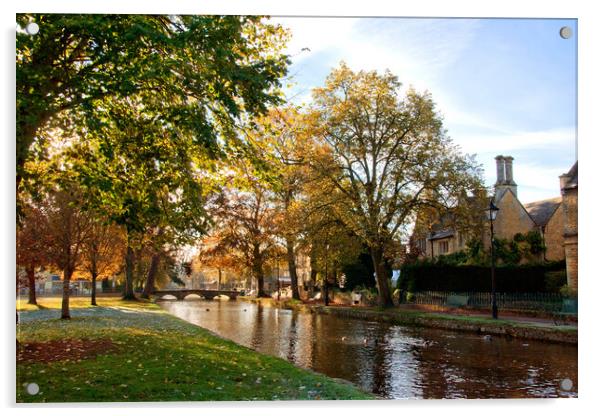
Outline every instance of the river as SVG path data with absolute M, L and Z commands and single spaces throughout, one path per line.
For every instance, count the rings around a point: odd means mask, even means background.
M 577 397 L 577 346 L 497 337 L 488 338 L 475 334 L 426 328 L 415 328 L 265 307 L 252 303 L 237 301 L 161 301 L 161 306 L 174 315 L 257 351 L 283 358 L 298 365 L 330 376 L 348 380 L 366 390 L 388 399 L 431 398 L 516 398 L 539 397 Z

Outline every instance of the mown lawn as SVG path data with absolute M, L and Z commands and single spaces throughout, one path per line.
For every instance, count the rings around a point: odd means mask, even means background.
M 216 337 L 207 331 L 172 316 L 154 304 L 146 302 L 125 302 L 115 298 L 98 298 L 99 307 L 88 307 L 89 299 L 72 298 L 72 320 L 60 321 L 60 299 L 51 299 L 40 299 L 41 308 L 24 304 L 17 304 L 20 309 L 17 336 L 22 348 L 27 348 L 29 355 L 17 362 L 17 402 L 172 401 L 226 400 L 230 401 L 247 400 L 374 399 L 372 395 L 363 392 L 351 385 L 301 369 L 279 358 L 263 355 L 229 341 Z M 28 393 L 26 387 L 30 382 L 39 385 L 39 393 L 32 395 Z M 59 340 L 67 340 L 67 346 L 57 347 Z M 106 350 L 98 350 L 99 345 L 107 345 Z M 91 345 L 86 355 L 85 345 Z M 77 346 L 71 351 L 70 343 Z

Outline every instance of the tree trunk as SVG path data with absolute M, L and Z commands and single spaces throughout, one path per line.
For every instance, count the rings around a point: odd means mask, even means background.
M 318 272 L 315 268 L 311 268 L 310 276 L 310 280 L 308 290 L 308 298 L 313 298 L 314 294 L 315 284 L 316 286 L 316 280 Z
M 386 307 L 390 307 L 394 306 L 393 300 L 390 292 L 388 278 L 386 275 L 383 256 L 383 252 L 381 248 L 371 248 L 371 255 L 376 276 L 376 282 L 379 295 L 379 306 Z
M 151 259 L 151 263 L 148 271 L 147 276 L 146 282 L 141 296 L 142 298 L 149 299 L 151 294 L 155 292 L 155 281 L 159 266 L 161 257 L 160 258 L 160 253 L 154 253 Z
M 296 268 L 296 261 L 294 249 L 294 243 L 290 237 L 287 237 L 286 241 L 287 251 L 287 256 L 289 273 L 291 281 L 292 293 L 292 298 L 300 301 L 300 297 L 298 287 L 298 280 Z
M 269 297 L 269 296 L 264 290 L 264 278 L 263 273 L 260 273 L 255 275 L 255 276 L 257 283 L 257 289 L 258 293 L 257 294 L 258 297 Z
M 329 306 L 329 301 L 328 282 L 328 277 L 326 276 L 323 282 L 322 287 L 322 297 L 324 302 L 324 306 Z
M 264 285 L 263 264 L 261 260 L 261 256 L 260 249 L 258 245 L 254 245 L 253 252 L 252 273 L 257 282 L 257 292 L 258 290 L 257 296 L 260 297 L 270 297 L 264 290 Z
M 32 265 L 26 269 L 28 285 L 29 296 L 28 300 L 28 304 L 37 305 L 35 282 L 35 269 Z
M 97 306 L 96 299 L 96 287 L 97 273 L 93 272 L 92 275 L 92 279 L 91 298 L 91 305 L 93 306 Z
M 70 319 L 70 310 L 69 306 L 70 294 L 70 283 L 73 271 L 68 268 L 63 270 L 63 293 L 61 315 L 61 319 Z
M 134 292 L 133 283 L 134 252 L 129 241 L 129 235 L 126 255 L 125 261 L 126 265 L 125 276 L 125 284 L 123 298 L 125 300 L 136 300 Z
M 264 290 L 264 280 L 263 269 L 260 264 L 254 264 L 253 270 L 253 274 L 257 282 L 257 292 L 258 290 L 257 296 L 260 297 L 269 297 L 269 296 Z
M 316 285 L 317 282 L 318 270 L 316 251 L 316 244 L 315 241 L 312 245 L 310 252 L 310 286 L 308 292 L 308 296 L 310 299 L 313 298 Z

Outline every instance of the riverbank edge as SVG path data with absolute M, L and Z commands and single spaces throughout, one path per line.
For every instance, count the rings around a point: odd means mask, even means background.
M 208 333 L 213 337 L 225 342 L 232 343 L 245 350 L 247 350 L 264 357 L 268 357 L 283 361 L 299 370 L 310 374 L 316 377 L 329 379 L 331 381 L 340 385 L 344 385 L 358 391 L 369 396 L 371 397 L 363 400 L 381 400 L 384 398 L 377 395 L 348 380 L 342 379 L 343 378 L 332 377 L 309 368 L 303 367 L 295 363 L 274 355 L 271 355 L 260 352 L 236 342 L 221 335 L 202 326 L 191 323 L 180 317 L 173 315 L 166 310 L 162 308 L 160 308 L 173 318 L 185 322 L 186 324 L 195 326 L 200 328 Z M 150 302 L 160 307 L 156 299 Z M 362 400 L 360 399 L 350 399 L 353 400 Z
M 382 400 L 383 398 L 363 389 L 347 380 L 328 376 L 313 370 L 299 366 L 289 361 L 279 357 L 259 352 L 221 336 L 201 326 L 193 324 L 168 312 L 155 302 L 142 300 L 134 302 L 111 299 L 109 304 L 99 306 L 104 307 L 121 306 L 122 302 L 128 308 L 143 310 L 147 309 L 160 311 L 166 319 L 178 322 L 184 327 L 188 327 L 191 332 L 189 336 L 193 337 L 195 331 L 202 331 L 209 337 L 219 350 L 220 344 L 229 344 L 235 347 L 239 353 L 251 354 L 261 359 L 256 365 L 260 367 L 272 361 L 281 362 L 284 368 L 290 367 L 281 375 L 292 380 L 297 378 L 294 372 L 304 373 L 313 378 L 313 382 L 320 383 L 326 387 L 326 383 L 339 386 L 337 388 L 353 397 L 345 400 Z M 17 302 L 17 313 L 26 313 L 44 309 L 61 311 L 57 306 L 57 298 L 45 298 L 49 305 L 28 305 L 23 302 Z M 86 303 L 76 301 L 71 309 L 94 308 L 87 303 L 88 299 L 85 299 Z M 229 401 L 233 402 L 248 401 L 235 396 L 217 399 L 215 401 Z M 72 331 L 66 331 L 62 328 L 62 337 L 78 339 L 78 336 L 70 336 Z M 312 400 L 303 398 L 289 398 L 283 397 L 276 400 L 281 401 Z M 20 322 L 20 329 L 38 321 Z M 248 369 L 250 379 L 260 378 L 264 375 L 260 373 L 252 375 Z M 48 320 L 54 325 L 58 325 L 62 323 L 59 319 Z M 321 400 L 340 400 L 336 397 L 326 397 Z M 30 401 L 19 401 L 19 395 L 16 396 L 17 404 L 26 403 Z M 21 398 L 26 397 L 31 400 L 32 396 L 21 394 Z M 72 399 L 65 402 L 81 402 L 81 400 Z M 115 399 L 107 402 L 122 402 Z M 83 402 L 93 403 L 97 401 L 91 400 Z M 17 340 L 19 337 L 19 328 L 17 328 Z M 221 381 L 214 377 L 216 383 Z M 47 362 L 41 365 L 48 365 Z M 91 324 L 90 328 L 95 327 Z M 118 351 L 117 355 L 122 354 Z
M 541 326 L 535 324 L 506 320 L 500 320 L 494 321 L 490 318 L 463 316 L 445 315 L 437 313 L 403 310 L 398 308 L 382 310 L 366 307 L 309 305 L 298 301 L 283 300 L 279 301 L 271 298 L 252 299 L 248 298 L 241 298 L 240 300 L 258 303 L 264 306 L 275 307 L 303 312 L 315 313 L 369 321 L 391 323 L 401 325 L 432 328 L 489 335 L 502 336 L 514 338 L 578 345 L 578 329 L 574 327 L 560 326 L 556 328 Z

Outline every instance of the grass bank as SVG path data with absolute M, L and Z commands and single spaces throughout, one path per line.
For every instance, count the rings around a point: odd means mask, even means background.
M 41 308 L 20 303 L 16 306 L 20 309 L 17 336 L 19 342 L 17 368 L 17 402 L 174 401 L 200 401 L 354 399 L 373 399 L 374 397 L 345 382 L 341 382 L 297 367 L 279 358 L 263 355 L 212 334 L 208 331 L 173 317 L 156 305 L 148 302 L 125 302 L 115 298 L 98 298 L 99 307 L 89 307 L 89 299 L 72 299 L 72 320 L 60 321 L 60 298 L 43 298 L 39 301 Z M 29 394 L 26 387 L 30 382 L 39 385 L 39 392 L 34 395 Z

